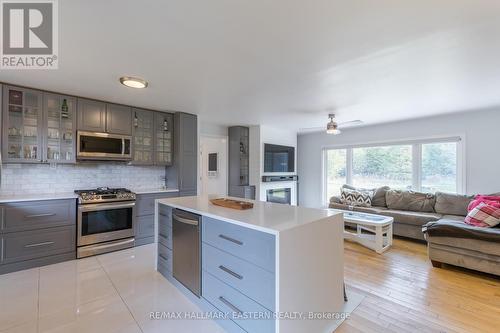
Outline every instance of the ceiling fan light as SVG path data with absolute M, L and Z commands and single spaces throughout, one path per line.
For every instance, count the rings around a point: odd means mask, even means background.
M 338 129 L 338 125 L 335 121 L 331 120 L 327 125 L 326 133 L 329 134 L 337 135 L 341 133 L 342 132 Z

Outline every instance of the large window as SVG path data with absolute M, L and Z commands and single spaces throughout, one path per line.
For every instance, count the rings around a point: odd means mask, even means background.
M 432 192 L 440 191 L 454 193 L 464 192 L 462 176 L 463 172 L 462 167 L 461 141 L 459 137 L 436 140 L 426 140 L 410 142 L 368 146 L 329 148 L 324 150 L 324 198 L 326 203 L 334 195 L 339 195 L 341 185 L 346 184 L 364 188 L 374 188 L 386 185 L 396 189 Z
M 347 161 L 347 149 L 336 149 L 334 150 L 326 150 L 326 163 L 328 166 L 326 169 L 327 195 L 328 199 L 329 198 L 335 195 L 339 195 L 341 186 L 347 183 L 346 165 Z
M 422 144 L 422 162 L 421 171 L 422 169 L 421 188 L 422 191 L 431 192 L 439 191 L 448 192 L 457 192 L 457 142 L 447 142 L 445 143 L 438 143 Z
M 398 189 L 407 189 L 412 187 L 412 145 L 396 145 L 394 146 L 368 147 L 352 148 L 353 153 L 352 184 L 357 187 L 368 188 L 380 187 L 386 185 Z

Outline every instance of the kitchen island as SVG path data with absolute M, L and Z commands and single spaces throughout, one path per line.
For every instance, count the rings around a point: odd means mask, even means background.
M 216 314 L 217 321 L 227 332 L 290 333 L 308 332 L 331 333 L 336 326 L 344 303 L 343 282 L 343 214 L 325 210 L 253 201 L 254 207 L 248 210 L 235 210 L 213 205 L 207 196 L 193 196 L 156 200 L 155 233 L 158 246 L 157 270 L 203 309 Z

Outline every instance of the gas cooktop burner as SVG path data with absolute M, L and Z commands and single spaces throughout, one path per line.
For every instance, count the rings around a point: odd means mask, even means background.
M 94 203 L 106 202 L 119 201 L 134 201 L 136 197 L 134 193 L 127 189 L 123 188 L 116 188 L 100 187 L 96 189 L 84 190 L 75 190 L 75 193 L 79 195 L 79 204 Z

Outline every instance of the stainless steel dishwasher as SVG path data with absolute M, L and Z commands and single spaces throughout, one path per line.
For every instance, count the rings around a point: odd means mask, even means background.
M 173 248 L 173 277 L 199 297 L 201 296 L 201 233 L 200 229 L 201 225 L 201 216 L 179 209 L 173 209 L 172 216 Z

